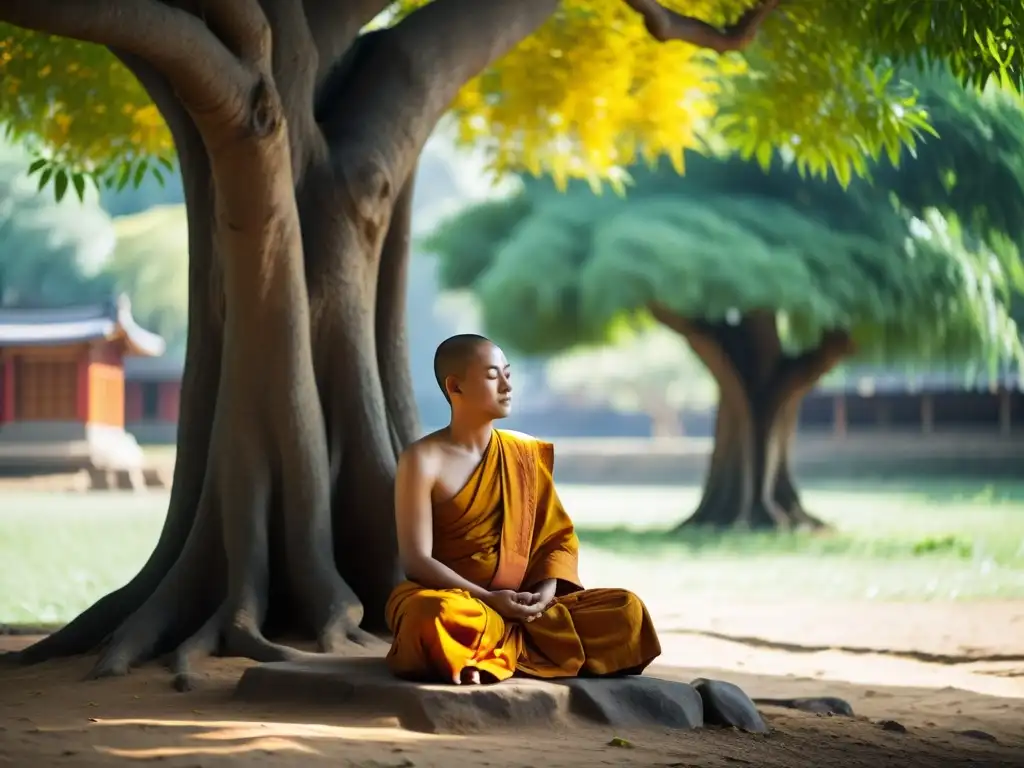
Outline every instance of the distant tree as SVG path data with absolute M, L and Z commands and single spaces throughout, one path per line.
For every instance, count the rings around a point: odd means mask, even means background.
M 653 319 L 683 336 L 717 381 L 720 395 L 714 452 L 701 506 L 687 523 L 723 526 L 821 525 L 801 505 L 787 459 L 801 398 L 822 376 L 855 351 L 861 359 L 957 362 L 1018 353 L 1017 328 L 1008 315 L 1011 288 L 1021 282 L 1021 268 L 1013 242 L 997 232 L 983 240 L 937 212 L 939 207 L 970 220 L 1010 228 L 1020 223 L 1009 214 L 1024 198 L 997 199 L 1007 188 L 962 190 L 943 180 L 943 164 L 904 163 L 899 184 L 916 193 L 917 215 L 894 203 L 886 190 L 860 182 L 845 190 L 839 184 L 801 179 L 795 168 L 776 165 L 766 174 L 753 162 L 696 157 L 689 161 L 686 175 L 636 168 L 628 198 L 595 197 L 586 185 L 575 184 L 562 196 L 549 181 L 526 179 L 519 195 L 473 207 L 440 228 L 427 245 L 443 258 L 442 280 L 449 288 L 468 288 L 479 297 L 487 331 L 516 350 L 552 354 L 578 345 L 604 343 L 622 320 Z M 982 122 L 991 104 L 1006 105 L 1003 97 L 975 94 L 965 101 Z M 985 151 L 975 152 L 978 175 L 993 177 Z M 1018 154 L 1005 149 L 1005 163 L 1024 155 L 1024 130 L 1016 135 Z M 932 96 L 951 93 L 940 85 Z
M 553 358 L 547 363 L 547 382 L 554 391 L 577 398 L 586 403 L 608 406 L 619 412 L 644 414 L 650 418 L 654 437 L 669 437 L 683 434 L 682 411 L 687 408 L 702 408 L 713 404 L 716 398 L 714 382 L 696 356 L 674 333 L 655 327 L 605 346 L 576 348 Z
M 116 218 L 113 223 L 118 237 L 116 248 L 104 271 L 104 277 L 120 292 L 131 297 L 134 317 L 146 328 L 161 335 L 167 343 L 168 353 L 183 354 L 187 336 L 188 314 L 188 228 L 184 205 L 155 206 L 144 213 Z
M 58 204 L 51 197 L 38 195 L 37 183 L 26 176 L 27 161 L 24 152 L 8 147 L 0 147 L 0 306 L 50 307 L 110 299 L 112 287 L 102 275 L 103 266 L 114 247 L 115 235 L 109 218 L 90 197 L 84 204 L 76 200 Z

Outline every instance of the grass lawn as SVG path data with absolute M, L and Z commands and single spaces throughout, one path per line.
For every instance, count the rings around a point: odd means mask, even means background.
M 828 536 L 776 535 L 670 536 L 664 530 L 694 507 L 700 494 L 697 488 L 562 486 L 560 494 L 578 526 L 584 545 L 582 576 L 589 585 L 619 585 L 668 597 L 683 594 L 689 598 L 786 600 L 795 598 L 832 599 L 958 600 L 988 598 L 1024 598 L 1024 484 L 936 481 L 862 482 L 812 486 L 804 492 L 808 507 L 837 526 L 837 533 Z M 156 541 L 166 507 L 167 495 L 8 493 L 0 495 L 0 623 L 65 622 L 104 593 L 124 583 L 146 559 Z

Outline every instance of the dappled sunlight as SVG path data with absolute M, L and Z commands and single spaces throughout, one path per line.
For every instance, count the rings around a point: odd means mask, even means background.
M 956 689 L 974 694 L 1009 699 L 1024 699 L 1024 679 L 992 673 L 993 663 L 973 662 L 946 664 L 888 655 L 884 652 L 870 653 L 835 649 L 795 652 L 796 646 L 789 646 L 784 650 L 714 637 L 668 631 L 661 634 L 663 653 L 658 665 L 666 670 L 686 670 L 712 668 L 720 675 L 731 673 L 758 679 L 751 684 L 751 694 L 757 696 L 771 695 L 769 689 L 778 686 L 790 686 L 802 679 L 806 685 L 819 688 L 819 696 L 834 689 L 834 682 L 863 687 L 899 687 L 940 691 Z M 1004 662 L 997 668 L 1014 666 L 1012 662 Z
M 452 741 L 461 737 L 444 737 L 401 729 L 394 718 L 361 719 L 358 725 L 337 725 L 246 720 L 184 720 L 149 718 L 97 719 L 90 722 L 93 727 L 144 730 L 153 739 L 164 744 L 131 746 L 96 745 L 95 749 L 104 754 L 128 759 L 157 760 L 175 757 L 238 756 L 257 752 L 266 754 L 293 753 L 309 756 L 328 757 L 323 750 L 335 751 L 325 746 L 321 749 L 309 742 L 327 742 L 387 746 L 443 740 Z M 163 734 L 153 732 L 163 730 Z
M 142 718 L 138 719 L 97 719 L 91 724 L 102 727 L 188 728 L 200 731 L 190 736 L 196 739 L 214 741 L 277 738 L 337 739 L 367 741 L 392 742 L 404 741 L 409 742 L 440 738 L 429 734 L 413 732 L 401 729 L 394 718 L 381 718 L 373 721 L 361 720 L 358 725 L 346 726 L 315 723 L 290 723 L 286 722 L 217 720 L 178 720 Z
M 183 746 L 136 749 L 122 749 L 98 746 L 96 748 L 99 752 L 117 757 L 142 760 L 151 760 L 187 756 L 232 756 L 255 752 L 271 753 L 288 751 L 315 755 L 319 755 L 317 751 L 296 742 L 283 739 L 268 738 L 254 740 L 243 744 L 224 746 Z

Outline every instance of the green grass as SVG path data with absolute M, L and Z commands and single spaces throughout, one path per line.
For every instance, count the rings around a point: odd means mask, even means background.
M 760 599 L 831 598 L 918 600 L 1016 599 L 1024 597 L 1024 483 L 994 483 L 933 480 L 892 482 L 863 480 L 854 485 L 837 483 L 814 485 L 804 489 L 805 504 L 835 527 L 829 534 L 711 533 L 694 531 L 671 533 L 663 523 L 634 510 L 629 526 L 589 518 L 578 521 L 583 547 L 595 550 L 602 561 L 600 572 L 611 572 L 615 562 L 642 562 L 651 582 L 669 582 L 665 588 L 693 596 Z M 700 497 L 697 488 L 676 494 L 685 509 L 693 509 Z M 629 579 L 620 564 L 614 577 L 621 581 Z
M 157 540 L 166 508 L 166 496 L 107 493 L 78 494 L 33 493 L 0 495 L 0 623 L 45 623 L 66 621 L 108 591 L 125 583 L 146 560 Z
M 989 598 L 1024 598 L 1024 484 L 939 481 L 862 481 L 821 484 L 804 489 L 807 506 L 836 526 L 836 533 L 827 536 L 747 534 L 673 536 L 665 532 L 697 504 L 698 488 L 564 486 L 559 492 L 578 526 L 584 546 L 581 569 L 586 584 L 627 586 L 664 605 L 680 596 L 726 600 L 847 599 L 963 600 Z M 44 623 L 66 621 L 108 591 L 125 583 L 146 560 L 157 539 L 166 507 L 166 494 L 18 494 L 0 494 L 0 623 Z

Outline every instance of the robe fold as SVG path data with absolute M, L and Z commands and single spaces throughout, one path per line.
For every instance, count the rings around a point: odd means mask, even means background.
M 408 679 L 452 681 L 466 668 L 474 668 L 502 681 L 517 673 L 547 678 L 641 672 L 662 651 L 647 609 L 636 595 L 621 589 L 583 589 L 577 572 L 579 543 L 572 524 L 558 498 L 553 481 L 553 445 L 507 430 L 495 430 L 481 462 L 460 491 L 451 500 L 433 506 L 433 556 L 465 579 L 490 590 L 528 590 L 548 579 L 558 580 L 556 601 L 531 623 L 507 620 L 462 589 L 430 589 L 408 580 L 394 589 L 386 607 L 387 623 L 395 638 L 387 657 L 394 674 Z

